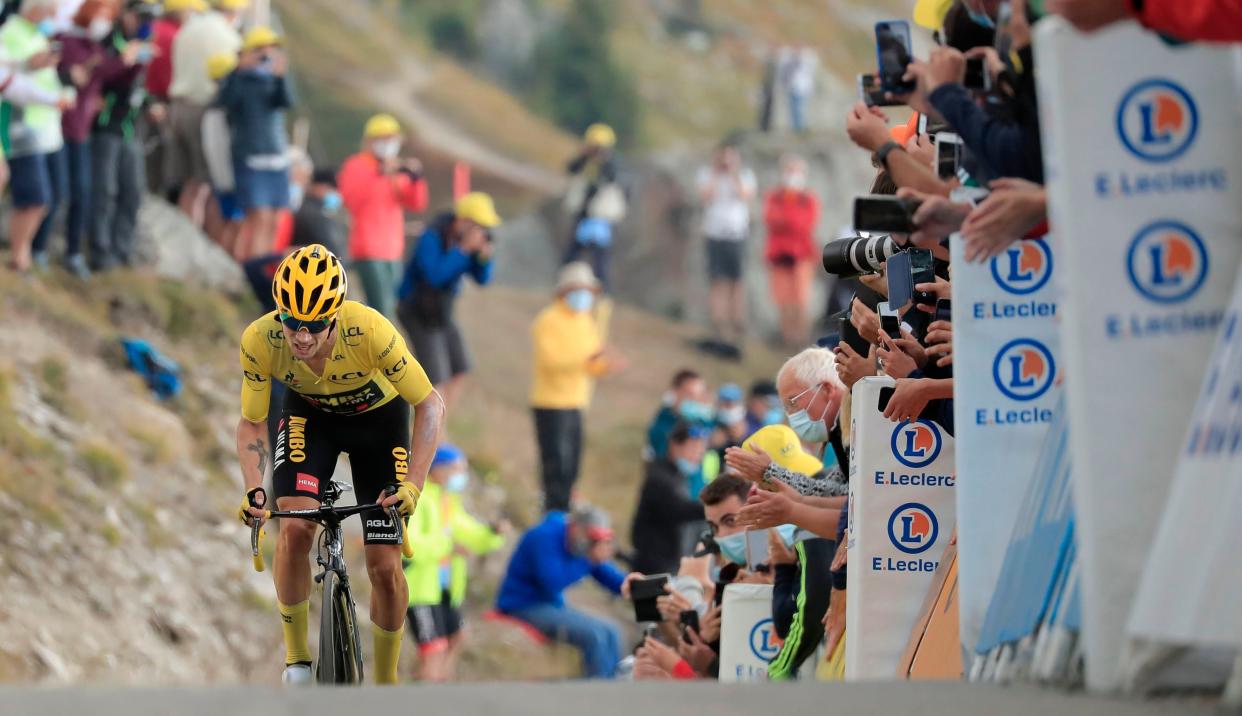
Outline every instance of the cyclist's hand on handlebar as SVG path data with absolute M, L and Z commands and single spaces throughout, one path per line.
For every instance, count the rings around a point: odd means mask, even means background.
M 261 486 L 248 491 L 244 497 L 237 513 L 239 519 L 243 524 L 250 525 L 252 519 L 258 519 L 261 525 L 266 519 L 267 494 Z
M 415 510 L 422 491 L 410 481 L 402 481 L 397 484 L 395 492 L 389 494 L 387 490 L 380 495 L 377 501 L 385 508 L 396 505 L 400 516 L 410 516 Z

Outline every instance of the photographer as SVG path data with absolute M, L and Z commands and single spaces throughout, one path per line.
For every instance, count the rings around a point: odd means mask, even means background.
M 437 217 L 420 238 L 413 254 L 406 266 L 397 294 L 399 301 L 398 314 L 402 325 L 410 337 L 415 354 L 449 407 L 456 403 L 470 368 L 470 359 L 460 331 L 453 317 L 453 308 L 463 277 L 468 275 L 480 286 L 487 285 L 491 279 L 493 242 L 489 231 L 502 223 L 490 196 L 475 191 L 458 199 L 452 212 Z

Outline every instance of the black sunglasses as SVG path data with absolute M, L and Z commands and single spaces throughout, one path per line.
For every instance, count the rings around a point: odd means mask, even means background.
M 282 324 L 288 329 L 295 332 L 305 329 L 308 333 L 317 334 L 327 330 L 332 324 L 335 318 L 328 318 L 304 321 L 295 318 L 289 313 L 279 313 Z

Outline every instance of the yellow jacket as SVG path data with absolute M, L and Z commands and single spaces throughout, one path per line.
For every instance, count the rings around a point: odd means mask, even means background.
M 530 397 L 531 407 L 549 409 L 582 409 L 588 405 L 592 379 L 606 373 L 607 363 L 598 356 L 602 348 L 599 328 L 592 312 L 576 312 L 569 309 L 562 300 L 558 300 L 539 313 L 532 326 L 533 358 L 533 383 Z
M 452 605 L 460 606 L 464 599 L 467 585 L 467 562 L 465 557 L 452 551 L 456 544 L 474 554 L 486 554 L 502 547 L 506 539 L 472 516 L 466 511 L 458 494 L 448 492 L 435 483 L 427 482 L 420 497 L 418 507 L 411 518 L 408 526 L 414 557 L 404 561 L 404 571 L 409 591 L 409 605 L 433 605 L 441 603 L 443 587 L 441 577 L 442 567 L 449 570 L 448 588 Z

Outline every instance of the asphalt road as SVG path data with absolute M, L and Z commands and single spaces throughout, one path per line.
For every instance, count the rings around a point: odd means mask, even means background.
M 852 716 L 948 715 L 959 716 L 1122 716 L 1220 713 L 1207 703 L 1192 701 L 1126 701 L 1022 687 L 1011 688 L 953 683 L 767 684 L 725 686 L 714 683 L 630 683 L 577 682 L 571 683 L 493 683 L 418 687 L 342 689 L 311 688 L 292 692 L 266 687 L 120 689 L 103 687 L 44 688 L 0 687 L 0 715 L 83 716 L 270 716 L 434 714 L 440 716 L 572 714 L 576 716 L 642 716 L 665 714 L 724 716 L 800 716 L 812 714 Z

